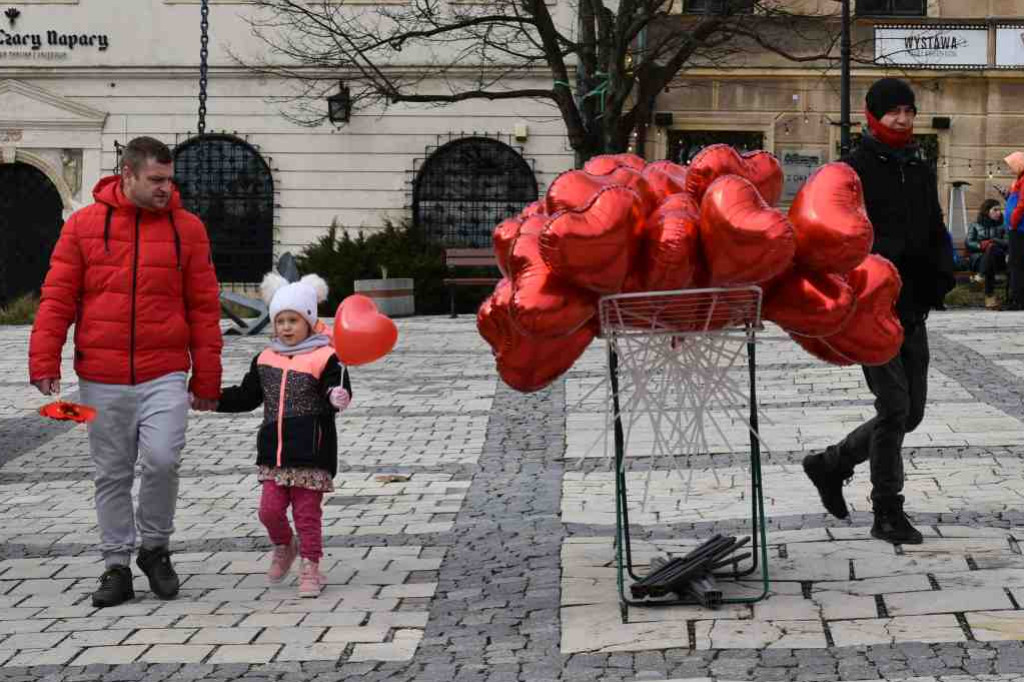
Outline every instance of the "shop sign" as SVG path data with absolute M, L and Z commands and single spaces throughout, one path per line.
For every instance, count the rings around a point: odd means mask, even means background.
M 13 7 L 4 13 L 9 23 L 8 29 L 0 28 L 0 59 L 26 59 L 50 61 L 66 60 L 73 51 L 89 51 L 106 52 L 110 46 L 109 34 L 80 31 L 51 29 L 35 32 L 19 30 L 18 23 L 22 13 Z
M 814 171 L 825 163 L 825 151 L 820 148 L 781 148 L 778 157 L 781 163 L 784 175 L 784 187 L 781 202 L 786 203 L 791 203 L 800 188 Z
M 1024 26 L 998 26 L 996 30 L 996 66 L 1024 66 Z
M 988 63 L 988 27 L 972 27 L 910 25 L 906 26 L 875 26 L 875 57 L 877 62 L 885 64 L 924 67 L 985 67 Z

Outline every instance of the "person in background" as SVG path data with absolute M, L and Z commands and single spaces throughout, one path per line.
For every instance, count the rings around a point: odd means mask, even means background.
M 1016 175 L 1016 179 L 1010 189 L 1004 213 L 1004 222 L 1007 232 L 1009 245 L 1007 266 L 1010 280 L 1010 310 L 1024 310 L 1024 231 L 1022 231 L 1022 220 L 1024 220 L 1024 201 L 1021 200 L 1024 195 L 1024 152 L 1017 151 L 1005 157 L 1004 162 Z
M 982 203 L 975 222 L 970 225 L 965 243 L 970 260 L 970 269 L 984 280 L 985 305 L 987 309 L 994 310 L 999 308 L 995 293 L 995 280 L 997 273 L 1005 271 L 1009 245 L 1006 235 L 1003 212 L 1000 202 L 995 199 L 987 199 Z

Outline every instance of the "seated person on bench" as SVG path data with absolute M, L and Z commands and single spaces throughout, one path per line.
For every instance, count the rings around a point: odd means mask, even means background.
M 996 273 L 1005 271 L 1008 248 L 1008 243 L 1003 222 L 1003 209 L 996 199 L 987 199 L 982 204 L 975 222 L 969 228 L 965 244 L 969 255 L 971 270 L 984 280 L 985 304 L 987 309 L 995 309 L 998 305 L 994 294 Z

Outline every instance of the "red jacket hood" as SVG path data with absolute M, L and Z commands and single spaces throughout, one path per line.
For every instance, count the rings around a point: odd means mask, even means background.
M 112 175 L 100 179 L 93 189 L 93 196 L 96 201 L 115 208 L 134 208 L 135 206 L 124 194 L 121 184 L 121 175 Z M 167 206 L 155 212 L 165 213 L 182 208 L 180 194 L 177 187 L 172 187 L 172 194 Z

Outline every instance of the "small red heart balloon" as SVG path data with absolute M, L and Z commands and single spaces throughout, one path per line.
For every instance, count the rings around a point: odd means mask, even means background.
M 545 387 L 570 368 L 584 351 L 596 334 L 597 325 L 592 321 L 568 336 L 546 339 L 522 334 L 512 322 L 510 311 L 512 288 L 509 280 L 503 280 L 478 310 L 477 325 L 481 336 L 489 343 L 495 356 L 498 372 L 507 385 L 520 392 L 532 392 Z
M 491 347 L 495 355 L 501 354 L 514 328 L 511 321 L 509 310 L 512 293 L 511 281 L 504 277 L 495 287 L 494 292 L 479 306 L 477 314 L 477 327 L 480 334 Z
M 583 169 L 587 172 L 596 175 L 606 175 L 610 173 L 615 169 L 621 167 L 627 167 L 638 171 L 643 170 L 646 165 L 646 161 L 640 157 L 633 154 L 625 153 L 621 154 L 601 155 L 593 157 L 586 162 Z
M 659 213 L 678 211 L 700 213 L 700 204 L 686 191 L 673 194 L 667 197 L 659 204 L 650 218 L 656 218 Z
M 508 264 L 513 242 L 518 235 L 521 227 L 525 219 L 520 216 L 516 216 L 505 220 L 495 227 L 492 236 L 493 247 L 498 267 L 504 277 L 509 277 L 509 268 Z
M 852 288 L 844 279 L 836 275 L 801 271 L 793 269 L 774 281 L 770 291 L 765 296 L 762 314 L 763 318 L 774 322 L 788 332 L 811 337 L 823 337 L 839 332 L 849 320 L 856 308 L 856 297 Z
M 336 354 L 343 364 L 355 366 L 371 363 L 387 355 L 395 346 L 398 334 L 397 328 L 392 320 L 380 313 L 371 298 L 358 294 L 354 294 L 347 297 L 340 303 L 336 312 L 333 334 Z
M 539 390 L 547 386 L 564 373 L 569 370 L 590 344 L 595 335 L 594 326 L 588 324 L 567 336 L 549 339 L 519 335 L 514 336 L 509 348 L 497 360 L 497 367 L 499 374 L 508 386 L 521 392 L 531 392 Z
M 528 218 L 534 215 L 543 214 L 545 211 L 545 206 L 543 198 L 529 204 L 520 212 L 519 216 L 522 218 Z
M 686 189 L 697 201 L 701 200 L 709 187 L 717 178 L 727 175 L 745 176 L 746 166 L 740 154 L 732 147 L 726 144 L 714 144 L 704 148 L 695 155 L 687 168 L 686 183 Z
M 541 256 L 538 234 L 520 234 L 515 240 L 509 261 L 512 286 L 512 296 L 509 308 L 513 322 L 522 333 L 532 336 L 557 337 L 569 335 L 584 325 L 597 314 L 596 297 L 592 292 L 579 289 L 555 276 Z
M 545 211 L 549 216 L 561 211 L 576 209 L 586 205 L 598 192 L 611 184 L 607 176 L 596 176 L 581 170 L 570 170 L 561 174 L 553 180 L 544 197 L 545 205 Z
M 778 205 L 784 188 L 784 173 L 780 162 L 772 153 L 762 150 L 744 153 L 742 157 L 746 171 L 744 176 L 756 186 L 765 202 L 774 207 Z
M 701 204 L 700 240 L 705 263 L 708 267 L 709 283 L 713 286 L 755 284 L 766 281 L 780 274 L 791 266 L 795 249 L 793 229 L 785 215 L 767 205 L 751 182 L 736 175 L 727 175 L 716 179 L 708 189 Z
M 642 171 L 643 176 L 658 199 L 663 201 L 670 196 L 685 191 L 687 167 L 665 160 L 649 163 Z
M 850 360 L 862 365 L 881 365 L 887 363 L 898 354 L 904 339 L 904 332 L 895 309 L 902 283 L 896 268 L 890 261 L 876 254 L 871 254 L 859 265 L 848 273 L 847 278 L 857 297 L 856 310 L 845 326 L 838 333 L 823 338 L 830 348 Z
M 817 169 L 798 192 L 789 211 L 789 217 L 795 229 L 796 243 L 796 260 L 804 269 L 843 274 L 850 271 L 863 261 L 870 251 L 873 243 L 873 228 L 865 210 L 862 185 L 858 175 L 849 165 L 835 161 Z
M 688 210 L 665 211 L 660 208 L 647 220 L 636 268 L 641 272 L 645 290 L 653 291 L 665 291 L 681 289 L 690 286 L 694 281 L 700 257 L 698 237 L 699 233 L 700 216 L 696 211 Z
M 544 260 L 555 274 L 580 287 L 604 294 L 619 292 L 632 265 L 636 241 L 634 236 L 641 219 L 641 199 L 632 189 L 612 185 L 603 189 L 591 198 L 589 203 L 578 209 L 563 211 L 552 217 L 541 233 L 540 246 Z

